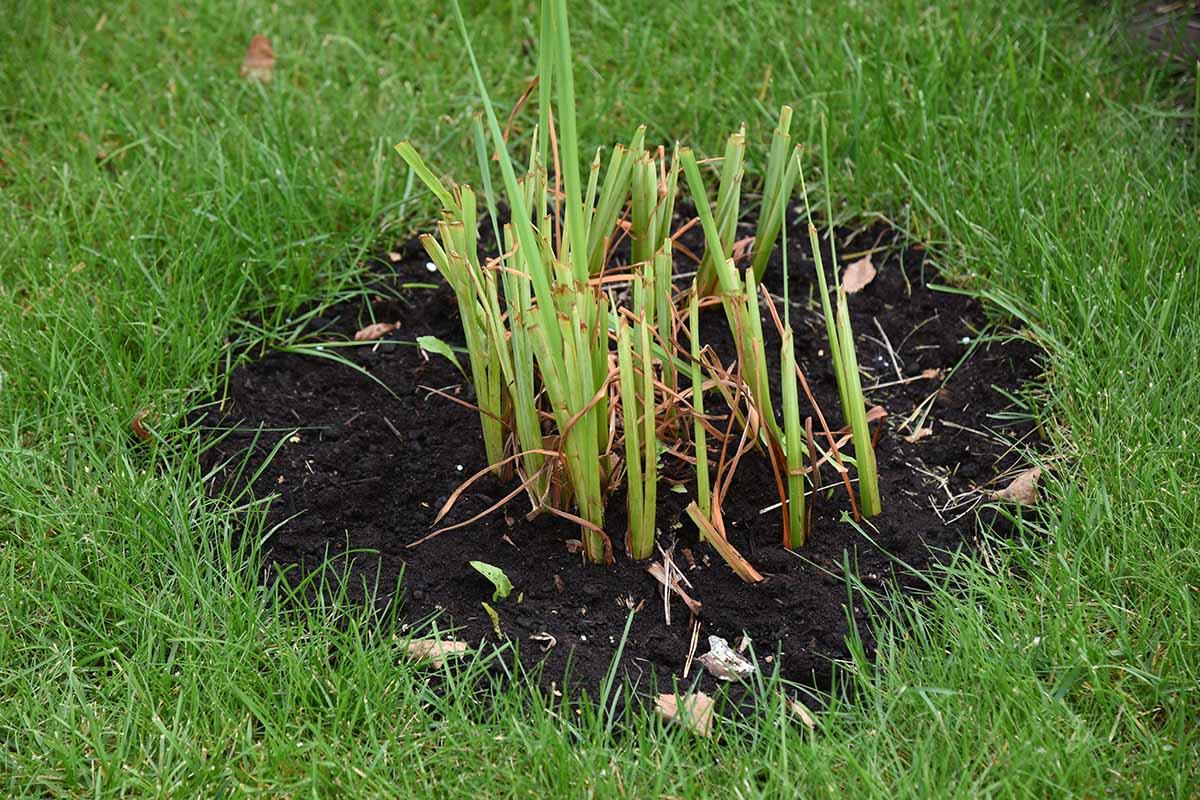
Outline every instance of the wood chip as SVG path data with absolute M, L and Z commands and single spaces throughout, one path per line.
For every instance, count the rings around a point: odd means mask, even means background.
M 390 332 L 399 328 L 399 322 L 393 323 L 378 322 L 367 326 L 356 332 L 354 337 L 355 341 L 368 341 L 378 339 Z
M 701 736 L 710 737 L 713 723 L 713 700 L 703 692 L 697 692 L 682 698 L 675 694 L 660 694 L 656 700 L 657 711 L 665 718 L 681 725 Z
M 1025 505 L 1033 505 L 1037 503 L 1038 497 L 1038 484 L 1042 471 L 1040 467 L 1034 467 L 1023 472 L 1011 481 L 1008 486 L 992 493 L 993 499 Z
M 244 79 L 268 83 L 272 77 L 276 59 L 271 43 L 265 36 L 255 35 L 250 41 L 243 60 L 240 73 Z
M 862 258 L 850 264 L 844 271 L 841 282 L 842 288 L 850 295 L 858 292 L 873 281 L 877 273 L 870 254 L 868 254 Z
M 417 639 L 408 642 L 406 646 L 408 657 L 414 661 L 421 662 L 428 662 L 432 668 L 439 668 L 451 657 L 456 657 L 466 652 L 468 644 L 451 640 Z

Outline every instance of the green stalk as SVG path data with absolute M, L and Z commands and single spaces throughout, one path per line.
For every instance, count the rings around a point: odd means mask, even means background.
M 744 375 L 750 376 L 749 384 L 752 396 L 761 375 L 765 374 L 764 356 L 761 337 L 755 339 L 750 318 L 750 303 L 757 310 L 757 298 L 749 299 L 731 258 L 718 264 L 715 271 L 720 291 L 720 295 L 728 324 L 737 344 L 739 361 Z M 719 253 L 721 247 L 719 233 L 709 205 L 705 186 L 693 153 L 689 148 L 681 148 L 680 158 L 706 239 L 709 248 Z M 758 396 L 752 398 L 760 409 L 770 409 L 769 394 L 764 404 Z M 694 287 L 699 291 L 699 275 Z
M 635 559 L 647 557 L 640 555 L 644 545 L 643 477 L 641 455 L 640 432 L 637 422 L 639 407 L 636 401 L 636 382 L 632 359 L 629 325 L 625 318 L 619 318 L 617 332 L 618 358 L 625 444 L 627 487 L 627 524 L 626 547 L 630 557 Z
M 800 419 L 799 397 L 794 349 L 793 329 L 789 326 L 784 331 L 781 346 L 782 393 L 784 424 L 784 435 L 783 444 L 787 469 L 787 495 L 785 548 L 792 549 L 802 546 L 806 538 L 805 491 L 803 473 L 803 456 L 806 446 Z
M 830 298 L 817 231 L 812 221 L 807 189 L 802 169 L 799 173 L 804 198 L 810 243 L 817 275 L 822 308 L 830 350 L 830 355 L 837 378 L 839 397 L 845 419 L 849 422 L 848 410 L 850 406 L 844 385 L 842 362 L 842 349 L 838 339 L 836 320 Z M 799 153 L 795 160 L 799 163 Z
M 711 516 L 711 490 L 708 467 L 708 458 L 705 429 L 701 419 L 704 413 L 703 384 L 703 373 L 700 360 L 699 315 L 698 293 L 694 287 L 690 297 L 689 314 L 689 327 L 691 351 L 691 369 L 692 403 L 694 411 L 693 434 L 696 464 L 697 498 L 701 512 L 706 516 Z
M 844 376 L 850 403 L 847 412 L 854 442 L 855 460 L 858 472 L 862 512 L 865 517 L 872 517 L 881 513 L 881 501 L 878 484 L 876 461 L 871 439 L 859 374 L 845 291 L 839 287 L 837 317 L 839 338 L 843 348 L 842 362 L 846 372 Z
M 503 460 L 503 446 L 502 409 L 494 366 L 489 362 L 496 349 L 488 342 L 486 314 L 477 301 L 477 295 L 470 287 L 469 262 L 457 252 L 447 252 L 432 236 L 423 235 L 421 241 L 434 264 L 452 286 L 461 286 L 463 291 L 454 290 L 466 341 L 472 378 L 479 407 L 486 455 L 490 464 L 496 464 Z M 443 222 L 438 224 L 443 240 L 451 243 L 454 238 L 450 223 Z
M 653 216 L 658 199 L 657 184 L 654 172 L 654 165 L 648 154 L 643 153 L 638 157 L 634 166 L 632 182 L 631 220 L 632 224 L 631 251 L 633 265 L 650 263 L 659 244 L 654 238 L 656 232 Z
M 588 231 L 583 205 L 583 195 L 579 167 L 579 154 L 572 59 L 566 0 L 557 0 L 553 22 L 557 35 L 556 51 L 558 72 L 558 117 L 560 156 L 560 165 L 563 175 L 568 232 L 576 281 L 583 282 L 588 278 L 587 265 L 584 257 L 587 251 Z
M 720 265 L 730 257 L 735 236 L 740 204 L 740 186 L 744 172 L 743 168 L 745 145 L 744 126 L 742 131 L 731 135 L 728 139 L 719 180 L 715 223 L 718 231 L 716 243 L 708 243 L 698 271 L 697 282 L 703 296 L 709 295 L 720 282 L 717 272 L 721 269 Z M 689 172 L 689 184 L 693 180 Z
M 659 247 L 661 242 L 669 238 L 678 188 L 678 180 L 680 164 L 677 144 L 673 153 L 671 167 L 665 176 L 665 192 L 657 206 L 652 221 L 653 229 L 651 238 L 655 243 L 655 247 Z
M 790 132 L 792 109 L 785 105 L 780 114 L 780 123 L 774 132 L 768 159 L 768 166 L 753 249 L 753 259 L 751 268 L 760 283 L 769 259 L 784 222 L 786 208 L 791 196 L 799 168 L 799 144 L 792 152 L 795 157 L 789 158 Z
M 641 538 L 637 541 L 632 555 L 633 559 L 644 559 L 653 556 L 656 527 L 657 485 L 657 442 L 652 354 L 649 327 L 644 317 L 639 326 L 642 364 L 643 370 L 642 420 L 644 428 L 642 436 L 644 449 L 643 464 L 643 520 L 641 526 Z
M 753 360 L 743 366 L 743 372 L 752 390 L 752 396 L 760 412 L 765 431 L 778 440 L 783 439 L 783 433 L 776 421 L 770 391 L 769 377 L 765 353 L 765 340 L 763 335 L 757 288 L 752 271 L 745 274 L 747 318 L 749 326 L 747 347 L 752 350 L 755 356 Z
M 661 249 L 654 255 L 653 274 L 655 313 L 659 334 L 665 343 L 668 351 L 662 361 L 664 383 L 672 390 L 676 389 L 678 381 L 676 364 L 674 354 L 674 310 L 673 297 L 671 241 L 669 237 L 663 239 Z M 669 418 L 672 413 L 672 405 L 668 403 L 667 412 Z

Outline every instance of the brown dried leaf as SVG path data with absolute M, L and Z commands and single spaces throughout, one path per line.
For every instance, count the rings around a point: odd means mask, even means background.
M 735 261 L 739 261 L 747 257 L 756 238 L 751 235 L 735 242 L 732 249 L 732 257 Z
M 391 323 L 378 322 L 367 326 L 356 332 L 354 337 L 355 341 L 368 341 L 378 339 L 390 332 L 399 328 L 399 322 Z
M 458 656 L 466 652 L 468 644 L 451 640 L 417 639 L 408 642 L 406 646 L 409 658 L 418 662 L 428 662 L 430 666 L 436 669 L 441 667 L 448 658 Z
M 799 718 L 802 723 L 810 730 L 815 729 L 815 721 L 805 706 L 800 701 L 790 698 L 786 698 L 787 708 Z
M 1015 478 L 1004 488 L 992 493 L 993 499 L 1025 505 L 1035 505 L 1038 499 L 1038 484 L 1042 471 L 1040 467 L 1034 467 L 1023 472 Z
M 669 585 L 669 589 L 678 595 L 687 607 L 693 616 L 698 616 L 702 604 L 690 597 L 679 584 L 678 580 L 672 579 Z M 647 572 L 653 577 L 662 585 L 667 586 L 667 574 L 661 562 L 655 562 L 647 568 Z
M 902 437 L 907 443 L 916 443 L 932 435 L 933 431 L 932 427 L 922 427 L 914 430 L 909 434 Z
M 841 285 L 848 294 L 853 294 L 858 292 L 870 283 L 875 277 L 877 273 L 869 253 L 862 258 L 851 263 L 845 270 L 842 277 Z
M 681 699 L 677 694 L 660 694 L 656 699 L 656 706 L 659 713 L 667 719 L 677 722 L 700 736 L 710 737 L 713 720 L 713 700 L 703 692 L 696 692 Z
M 272 77 L 276 59 L 273 49 L 269 40 L 261 35 L 255 35 L 251 40 L 246 51 L 240 70 L 241 77 L 248 80 L 254 80 L 266 83 L 270 81 Z
M 745 582 L 754 584 L 762 581 L 763 577 L 721 534 L 701 512 L 694 501 L 685 509 L 700 531 L 702 539 L 714 547 L 726 562 Z

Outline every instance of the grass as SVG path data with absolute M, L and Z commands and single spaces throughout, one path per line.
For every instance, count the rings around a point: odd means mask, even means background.
M 456 69 L 457 33 L 439 4 L 375 3 L 264 7 L 209 1 L 185 7 L 124 1 L 58 15 L 48 3 L 23 0 L 9 11 L 0 44 L 0 370 L 0 778 L 8 795 L 230 795 L 753 796 L 1183 796 L 1196 793 L 1200 706 L 1200 495 L 1195 399 L 1200 393 L 1197 157 L 1167 105 L 1162 73 L 1123 38 L 1123 11 L 1073 3 L 957 3 L 680 5 L 652 24 L 627 0 L 579 4 L 574 23 L 581 141 L 619 141 L 638 120 L 654 121 L 648 140 L 682 138 L 715 155 L 733 118 L 750 121 L 749 153 L 765 153 L 776 108 L 791 102 L 811 175 L 832 163 L 839 220 L 880 212 L 933 247 L 935 261 L 1022 312 L 1053 353 L 1047 391 L 1035 401 L 1057 455 L 1041 516 L 1012 541 L 989 541 L 986 558 L 952 565 L 953 590 L 931 588 L 925 604 L 902 603 L 884 616 L 878 662 L 849 664 L 856 688 L 819 718 L 816 733 L 779 716 L 723 726 L 722 741 L 698 741 L 647 717 L 631 722 L 639 736 L 614 740 L 605 717 L 541 712 L 515 689 L 488 705 L 470 691 L 470 671 L 440 697 L 422 674 L 397 666 L 402 643 L 370 631 L 361 612 L 339 601 L 285 615 L 246 563 L 234 511 L 206 500 L 186 411 L 220 389 L 220 372 L 244 346 L 294 344 L 297 307 L 359 290 L 355 261 L 367 248 L 401 239 L 430 218 L 433 204 L 388 149 L 405 136 L 451 174 L 474 163 L 469 114 L 475 91 Z M 520 3 L 468 9 L 477 51 L 496 98 L 515 98 L 537 66 L 508 41 L 536 37 L 537 21 Z M 255 31 L 270 36 L 280 60 L 274 83 L 262 89 L 237 79 L 242 49 Z M 143 408 L 153 441 L 139 444 L 128 423 Z M 813 108 L 828 111 L 830 149 L 820 147 Z

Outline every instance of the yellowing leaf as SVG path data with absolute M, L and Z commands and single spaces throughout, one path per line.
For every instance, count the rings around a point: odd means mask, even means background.
M 481 605 L 491 620 L 492 626 L 497 638 L 501 639 L 505 638 L 500 626 L 500 622 L 498 613 L 492 606 L 485 602 L 482 602 Z
M 841 282 L 843 289 L 849 294 L 856 293 L 873 281 L 877 273 L 869 253 L 862 258 L 851 263 L 844 271 Z

